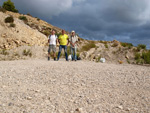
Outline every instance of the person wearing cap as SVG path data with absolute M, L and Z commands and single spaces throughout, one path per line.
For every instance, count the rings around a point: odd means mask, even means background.
M 57 35 L 55 35 L 55 31 L 53 29 L 50 36 L 49 34 L 48 41 L 49 45 L 48 52 L 48 60 L 50 60 L 50 55 L 51 49 L 53 52 L 53 56 L 55 61 L 56 59 L 56 49 L 57 39 Z
M 68 61 L 67 48 L 68 43 L 69 45 L 69 38 L 67 34 L 65 34 L 65 30 L 62 30 L 62 34 L 58 37 L 58 41 L 60 45 L 59 48 L 58 56 L 57 57 L 57 62 L 59 60 L 62 49 L 63 48 L 64 49 L 66 61 Z
M 77 48 L 78 37 L 79 36 L 75 35 L 75 33 L 74 29 L 71 33 L 71 35 L 69 39 L 70 43 L 71 51 L 72 61 L 75 60 L 76 62 L 77 58 L 76 54 Z

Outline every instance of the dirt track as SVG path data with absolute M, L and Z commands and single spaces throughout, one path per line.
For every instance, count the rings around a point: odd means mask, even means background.
M 131 65 L 126 64 L 122 65 L 116 64 L 99 63 L 83 61 L 74 62 L 58 61 L 34 60 L 22 60 L 18 61 L 1 61 L 0 64 L 0 113 L 50 113 L 150 113 L 150 67 Z

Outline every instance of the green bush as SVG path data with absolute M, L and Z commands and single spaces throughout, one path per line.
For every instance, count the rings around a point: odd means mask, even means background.
M 27 13 L 27 15 L 32 17 L 33 16 L 29 13 Z
M 99 41 L 100 43 L 107 44 L 107 41 Z
M 80 53 L 76 52 L 78 53 L 76 55 L 78 59 L 80 57 Z
M 140 53 L 136 53 L 135 56 L 136 63 L 139 64 L 140 63 L 141 64 L 145 63 L 146 64 L 150 64 L 150 51 L 146 51 L 148 52 L 143 52 L 142 55 Z
M 108 46 L 109 45 L 105 44 L 105 48 L 108 48 Z
M 132 45 L 130 45 L 129 44 L 128 49 L 130 49 L 134 46 Z
M 37 21 L 40 21 L 39 17 L 38 19 L 37 17 Z
M 24 51 L 23 49 L 23 55 L 26 56 L 30 56 L 31 57 L 32 56 L 32 52 L 29 50 L 25 49 Z
M 13 23 L 14 22 L 14 18 L 11 16 L 5 18 L 5 23 Z
M 58 37 L 62 34 L 60 33 L 58 33 L 56 32 L 57 37 Z
M 17 8 L 16 10 L 14 4 L 15 3 L 11 2 L 11 0 L 8 0 L 4 2 L 2 7 L 7 10 L 10 11 L 14 12 L 18 12 Z
M 135 53 L 135 60 L 137 60 L 141 58 L 141 57 L 140 53 Z
M 136 47 L 139 49 L 146 49 L 146 45 L 142 44 L 140 44 Z
M 83 46 L 81 50 L 82 51 L 87 51 L 91 49 L 91 48 L 95 48 L 96 46 L 94 42 L 90 42 L 92 43 L 89 43 Z
M 14 23 L 10 23 L 10 27 L 15 27 L 16 25 Z
M 6 49 L 2 49 L 1 51 L 0 49 L 0 54 L 5 55 L 9 55 L 9 54 Z
M 121 46 L 126 47 L 128 47 L 130 50 L 132 46 L 133 48 L 133 44 L 131 43 L 127 43 L 121 42 Z
M 128 58 L 127 61 L 129 65 L 130 63 L 129 59 Z
M 141 47 L 137 47 L 137 50 L 135 51 L 141 51 Z
M 51 32 L 50 30 L 46 30 L 42 31 L 43 34 L 47 36 L 48 36 L 52 33 Z
M 123 43 L 122 41 L 121 46 L 126 47 L 127 45 L 127 43 Z
M 149 64 L 150 64 L 150 52 L 143 52 L 141 57 L 144 61 L 144 63 Z
M 96 57 L 96 62 L 100 62 L 101 57 L 100 55 L 97 59 Z
M 19 19 L 25 21 L 23 22 L 28 22 L 28 18 L 27 20 L 26 16 L 19 16 Z

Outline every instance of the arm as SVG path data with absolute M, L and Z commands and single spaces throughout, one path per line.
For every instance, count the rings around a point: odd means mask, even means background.
M 60 43 L 59 39 L 57 37 L 56 41 L 56 45 L 59 45 Z
M 48 45 L 50 42 L 50 37 L 48 35 Z
M 67 36 L 67 47 L 69 45 L 70 39 L 68 35 Z

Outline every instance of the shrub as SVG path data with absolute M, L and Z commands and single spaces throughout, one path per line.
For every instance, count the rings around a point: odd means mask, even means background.
M 135 53 L 135 60 L 141 59 L 139 58 L 141 57 L 140 53 Z
M 107 41 L 99 41 L 100 43 L 107 44 Z
M 105 44 L 105 48 L 108 48 L 108 46 L 109 45 Z
M 40 21 L 39 17 L 38 19 L 37 17 L 37 21 Z
M 29 50 L 25 49 L 24 51 L 23 49 L 23 55 L 28 56 L 32 57 L 30 56 L 32 56 L 32 52 Z
M 100 62 L 101 57 L 100 55 L 97 59 L 96 57 L 96 62 Z
M 125 43 L 121 42 L 121 46 L 126 47 L 128 45 Z
M 58 37 L 62 34 L 60 33 L 58 33 L 56 32 L 57 37 Z
M 130 63 L 129 59 L 128 58 L 127 61 L 129 65 Z
M 0 12 L 6 13 L 5 12 L 7 11 L 5 9 L 0 6 Z
M 141 57 L 144 61 L 144 63 L 149 64 L 150 64 L 150 52 L 143 52 Z
M 28 22 L 27 18 L 25 17 L 27 16 L 19 16 L 19 19 L 25 21 L 23 22 Z
M 5 23 L 13 23 L 14 22 L 14 18 L 12 16 L 8 16 L 10 17 L 5 18 Z
M 121 42 L 121 46 L 126 47 L 128 47 L 130 50 L 133 45 L 132 43 L 127 43 Z
M 95 43 L 91 42 L 92 43 L 89 43 L 83 46 L 81 50 L 82 51 L 87 51 L 91 49 L 91 48 L 95 48 L 96 47 Z
M 137 46 L 138 50 L 145 49 L 146 49 L 146 45 L 142 44 L 140 44 Z
M 51 33 L 51 31 L 49 30 L 44 30 L 42 33 L 47 36 L 49 36 Z
M 146 51 L 148 52 L 143 52 L 142 55 L 140 53 L 136 53 L 135 56 L 136 63 L 139 64 L 140 63 L 141 64 L 145 63 L 146 64 L 150 64 L 150 51 Z
M 32 15 L 28 13 L 27 14 L 27 15 L 32 17 Z
M 9 55 L 9 54 L 6 49 L 2 49 L 0 52 L 0 54 L 5 55 Z
M 17 8 L 16 10 L 14 4 L 15 3 L 11 2 L 11 0 L 8 0 L 4 2 L 2 7 L 7 10 L 10 11 L 14 12 L 18 12 Z
M 76 52 L 78 53 L 76 55 L 78 59 L 80 57 L 80 53 Z
M 139 64 L 140 63 L 140 59 L 137 59 L 136 62 L 136 64 Z
M 16 25 L 14 23 L 10 23 L 10 27 L 15 27 Z
M 133 46 L 134 45 L 128 45 L 128 49 L 131 49 Z
M 21 57 L 20 56 L 19 54 L 15 52 L 14 55 L 15 56 Z

